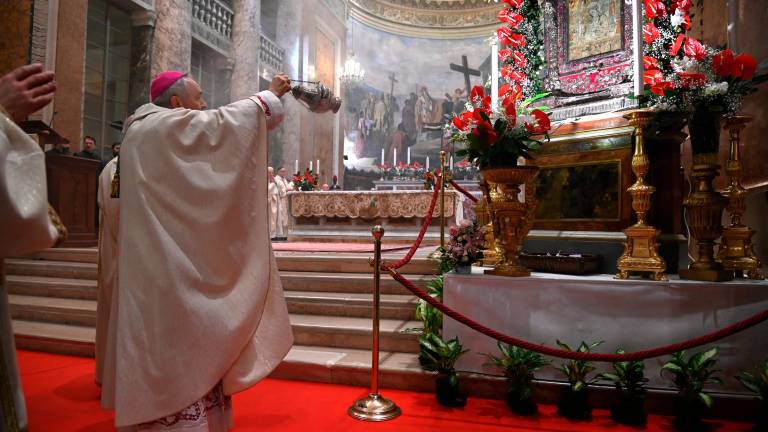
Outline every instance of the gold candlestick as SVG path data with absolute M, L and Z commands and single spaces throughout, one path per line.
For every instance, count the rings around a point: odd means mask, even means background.
M 666 266 L 664 259 L 658 254 L 658 237 L 661 231 L 646 223 L 646 216 L 651 206 L 651 197 L 656 188 L 645 182 L 645 178 L 650 168 L 650 161 L 644 150 L 644 128 L 648 125 L 654 114 L 649 110 L 637 110 L 624 116 L 635 128 L 635 149 L 631 164 L 633 172 L 638 180 L 626 190 L 632 195 L 632 207 L 637 215 L 637 223 L 623 231 L 627 237 L 624 245 L 624 252 L 617 262 L 618 271 L 614 278 L 621 279 L 627 279 L 632 273 L 649 274 L 657 281 L 666 280 L 664 273 Z
M 740 184 L 742 167 L 740 157 L 740 133 L 753 118 L 741 115 L 734 115 L 726 118 L 725 128 L 729 133 L 729 157 L 725 170 L 729 178 L 729 185 L 721 194 L 729 201 L 726 208 L 730 217 L 730 225 L 723 230 L 721 245 L 716 258 L 726 270 L 735 272 L 737 276 L 742 276 L 745 271 L 750 279 L 764 279 L 761 269 L 761 262 L 754 252 L 751 239 L 756 231 L 743 224 L 742 218 L 746 210 L 746 200 L 748 193 Z
M 429 259 L 436 260 L 440 260 L 444 252 L 445 240 L 445 193 L 446 183 L 450 180 L 450 176 L 446 176 L 445 172 L 446 166 L 446 155 L 445 151 L 440 151 L 440 172 L 439 176 L 440 180 L 440 188 L 439 192 L 440 196 L 440 246 L 428 256 Z

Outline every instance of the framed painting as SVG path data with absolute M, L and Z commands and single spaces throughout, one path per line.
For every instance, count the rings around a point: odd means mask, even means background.
M 548 78 L 550 87 L 559 89 L 568 94 L 586 94 L 609 90 L 631 79 L 631 45 L 632 29 L 631 8 L 626 5 L 624 0 L 545 0 L 544 8 L 544 36 L 545 54 L 549 65 Z
M 631 162 L 632 154 L 631 135 L 627 134 L 621 136 L 586 139 L 575 138 L 544 145 L 535 157 L 535 163 L 541 168 L 536 180 L 536 192 L 537 205 L 534 225 L 535 229 L 579 231 L 619 231 L 630 225 L 632 216 L 630 197 L 626 192 L 632 181 Z

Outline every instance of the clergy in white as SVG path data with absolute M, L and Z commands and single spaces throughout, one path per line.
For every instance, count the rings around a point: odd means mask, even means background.
M 106 164 L 99 177 L 97 198 L 99 207 L 99 222 L 98 275 L 98 287 L 95 356 L 96 360 L 95 382 L 101 386 L 105 367 L 104 362 L 108 341 L 114 343 L 113 338 L 108 338 L 113 293 L 117 283 L 117 269 L 119 206 L 119 197 L 111 197 L 112 182 L 117 168 L 117 158 L 113 158 Z M 108 368 L 110 372 L 114 376 L 114 363 Z
M 115 351 L 107 350 L 106 365 L 114 355 L 115 374 L 104 373 L 102 405 L 115 407 L 116 426 L 122 430 L 165 430 L 183 428 L 190 431 L 226 430 L 228 426 L 228 395 L 247 389 L 272 371 L 287 353 L 293 340 L 280 278 L 269 239 L 266 198 L 267 129 L 276 126 L 282 119 L 281 97 L 291 88 L 286 76 L 274 76 L 269 90 L 216 109 L 206 110 L 199 84 L 177 72 L 164 72 L 153 81 L 150 93 L 154 102 L 139 107 L 128 122 L 120 156 L 120 225 L 118 237 L 118 284 L 113 295 L 116 317 Z
M 287 194 L 292 188 L 291 184 L 285 179 L 286 173 L 285 168 L 281 167 L 278 171 L 278 173 L 274 178 L 278 191 L 278 208 L 276 232 L 276 237 L 283 239 L 286 239 L 288 226 L 288 201 Z
M 3 272 L 3 259 L 28 253 L 47 248 L 53 245 L 57 238 L 65 233 L 60 224 L 58 230 L 51 218 L 52 213 L 48 207 L 44 155 L 38 144 L 34 141 L 16 125 L 14 121 L 19 121 L 51 102 L 55 90 L 54 73 L 44 72 L 41 65 L 35 64 L 21 67 L 0 78 L 0 349 L 0 374 L 5 378 L 0 381 L 0 430 L 12 429 L 27 430 L 27 418 L 22 390 L 17 367 L 15 348 Z

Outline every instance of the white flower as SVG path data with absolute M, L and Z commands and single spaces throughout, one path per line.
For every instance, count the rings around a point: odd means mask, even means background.
M 474 107 L 471 102 L 466 102 L 465 105 L 465 111 L 473 112 L 474 111 Z
M 727 93 L 728 89 L 728 82 L 721 82 L 719 83 L 715 83 L 707 84 L 704 90 L 704 94 L 707 96 L 714 96 Z
M 670 16 L 671 23 L 673 27 L 676 27 L 682 25 L 684 21 L 684 13 L 681 8 L 677 8 L 674 14 Z

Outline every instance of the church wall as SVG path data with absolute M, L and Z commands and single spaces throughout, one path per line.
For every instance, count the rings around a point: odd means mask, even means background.
M 82 144 L 82 127 L 84 88 L 85 60 L 87 17 L 87 7 L 83 7 L 83 2 L 79 0 L 60 0 L 57 27 L 56 71 L 57 90 L 54 102 L 54 109 L 56 113 L 54 121 L 54 128 L 63 136 L 71 140 L 71 152 L 80 151 Z
M 0 40 L 0 76 L 4 75 L 12 70 L 29 62 L 30 48 L 30 37 L 32 21 L 32 10 L 33 6 L 31 0 L 5 0 L 0 2 L 0 14 L 3 18 L 3 36 Z
M 157 15 L 152 54 L 152 77 L 165 70 L 172 70 L 189 71 L 191 58 L 192 46 L 191 24 L 192 20 L 192 4 L 186 0 L 157 0 L 155 7 Z

